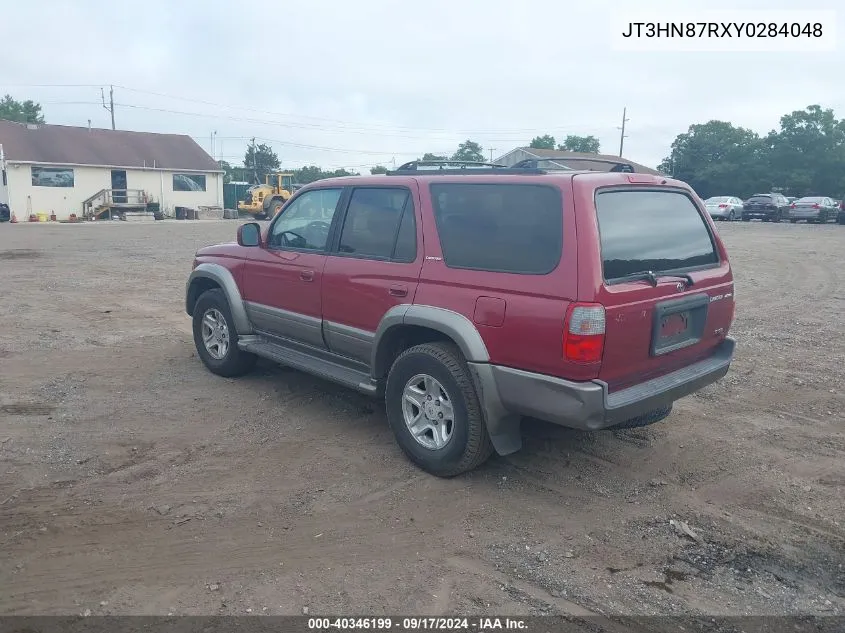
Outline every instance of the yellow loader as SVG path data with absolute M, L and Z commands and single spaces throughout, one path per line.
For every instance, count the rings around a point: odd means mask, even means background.
M 238 210 L 252 215 L 259 219 L 272 218 L 292 195 L 293 189 L 293 174 L 287 173 L 274 173 L 266 175 L 264 184 L 254 185 L 248 189 L 245 199 L 238 202 Z

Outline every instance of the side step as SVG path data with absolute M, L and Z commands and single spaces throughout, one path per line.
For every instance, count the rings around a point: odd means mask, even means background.
M 304 352 L 270 340 L 260 336 L 241 336 L 237 346 L 242 350 L 272 361 L 336 383 L 368 395 L 377 395 L 377 385 L 368 372 L 357 369 L 344 363 L 342 357 L 336 357 L 328 352 L 315 350 L 314 354 Z

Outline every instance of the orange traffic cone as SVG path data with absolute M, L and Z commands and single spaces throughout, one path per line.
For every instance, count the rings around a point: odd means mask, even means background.
M 18 221 L 14 212 L 14 210 L 11 215 L 10 223 L 18 223 Z
M 56 212 L 51 212 L 50 219 L 50 221 L 54 221 L 53 222 L 57 221 L 57 217 L 55 213 Z
M 29 222 L 37 222 L 38 220 L 37 216 L 34 214 L 30 214 L 29 218 Z

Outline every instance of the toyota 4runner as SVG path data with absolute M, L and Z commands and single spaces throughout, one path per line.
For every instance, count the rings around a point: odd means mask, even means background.
M 645 426 L 668 417 L 674 401 L 720 379 L 729 371 L 735 343 L 728 335 L 735 309 L 733 277 L 725 249 L 696 194 L 684 183 L 657 175 L 472 165 L 429 167 L 422 163 L 410 163 L 386 175 L 325 179 L 304 187 L 291 198 L 265 229 L 253 222 L 238 227 L 237 242 L 199 249 L 185 290 L 198 355 L 211 372 L 228 377 L 246 374 L 260 356 L 385 400 L 387 418 L 400 447 L 412 461 L 433 475 L 448 477 L 476 468 L 495 451 L 502 456 L 521 449 L 520 421 L 524 415 L 587 431 Z

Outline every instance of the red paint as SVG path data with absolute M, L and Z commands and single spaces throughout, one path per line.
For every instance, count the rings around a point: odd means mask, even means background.
M 386 311 L 396 304 L 411 303 L 440 307 L 462 314 L 475 323 L 486 345 L 492 363 L 577 380 L 601 379 L 609 383 L 611 391 L 680 368 L 708 355 L 727 335 L 733 319 L 733 278 L 727 254 L 714 225 L 690 188 L 677 180 L 646 175 L 593 172 L 587 174 L 420 176 L 381 176 L 332 179 L 330 187 L 363 185 L 404 186 L 412 189 L 415 205 L 418 252 L 415 262 L 407 264 L 312 253 L 295 253 L 227 244 L 201 249 L 197 261 L 213 261 L 231 269 L 245 299 L 373 332 Z M 432 182 L 480 182 L 545 184 L 560 188 L 563 202 L 563 249 L 559 266 L 548 275 L 523 275 L 448 268 L 444 262 L 433 215 L 429 187 Z M 596 189 L 608 186 L 639 187 L 644 184 L 682 189 L 690 195 L 712 232 L 722 264 L 714 268 L 692 272 L 694 286 L 679 291 L 676 278 L 663 277 L 656 288 L 640 281 L 607 286 L 603 282 L 599 235 L 594 204 Z M 732 296 L 710 302 L 703 341 L 663 356 L 650 356 L 654 304 L 663 300 L 699 293 Z M 567 333 L 567 312 L 573 303 L 604 306 L 606 331 L 600 336 Z M 319 182 L 303 188 L 301 192 L 321 187 Z
M 501 327 L 504 322 L 506 310 L 506 301 L 501 298 L 485 296 L 477 297 L 473 318 L 475 324 L 493 327 Z

